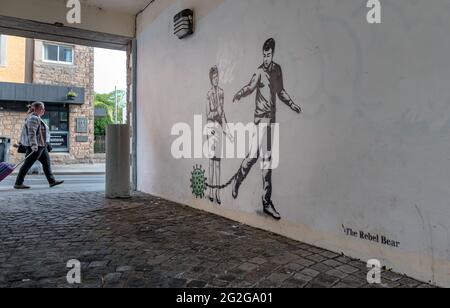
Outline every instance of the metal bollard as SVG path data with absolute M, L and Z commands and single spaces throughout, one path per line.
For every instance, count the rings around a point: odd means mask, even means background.
M 106 133 L 106 197 L 111 199 L 120 198 L 130 198 L 130 131 L 128 125 L 108 125 Z
M 9 162 L 9 150 L 11 143 L 11 139 L 7 137 L 0 137 L 0 162 Z

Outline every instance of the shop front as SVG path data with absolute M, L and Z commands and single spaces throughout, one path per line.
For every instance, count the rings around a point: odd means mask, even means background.
M 50 130 L 50 142 L 53 148 L 53 152 L 64 153 L 68 153 L 70 148 L 69 145 L 69 137 L 70 133 L 69 128 L 69 109 L 68 105 L 64 105 L 46 104 L 46 113 L 43 117 L 44 122 L 47 124 Z
M 87 129 L 83 130 L 80 123 L 87 125 L 90 120 L 90 113 L 87 107 L 84 103 L 84 89 L 73 87 L 42 85 L 5 83 L 0 82 L 0 136 L 9 137 L 14 145 L 19 142 L 20 133 L 27 114 L 28 105 L 35 101 L 42 101 L 46 107 L 46 112 L 42 119 L 48 126 L 50 130 L 50 142 L 53 148 L 52 155 L 57 163 L 67 163 L 88 162 L 92 159 L 90 150 L 91 146 L 91 131 Z M 10 155 L 10 160 L 13 162 L 20 160 L 20 156 L 12 149 Z M 66 94 L 71 91 L 77 94 L 76 98 L 68 98 Z

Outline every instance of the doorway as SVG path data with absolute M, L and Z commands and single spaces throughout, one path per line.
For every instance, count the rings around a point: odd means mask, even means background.
M 131 136 L 133 145 L 132 154 L 132 188 L 136 187 L 137 172 L 135 151 L 136 147 L 135 117 L 133 112 L 136 101 L 132 94 L 135 83 L 133 60 L 136 56 L 135 47 L 135 42 L 132 38 L 64 27 L 7 17 L 0 16 L 0 35 L 22 37 L 28 40 L 36 40 L 42 42 L 41 46 L 63 46 L 62 53 L 52 53 L 48 50 L 38 48 L 35 53 L 40 53 L 43 60 L 49 60 L 41 62 L 58 62 L 62 54 L 62 60 L 72 60 L 65 62 L 77 61 L 77 55 L 72 53 L 70 57 L 67 56 L 70 46 L 82 46 L 90 48 L 100 48 L 121 51 L 126 54 L 126 73 L 125 98 L 125 105 L 122 111 L 123 123 L 128 123 L 132 130 Z M 92 127 L 95 120 L 95 111 L 93 107 L 90 116 L 77 112 L 77 106 L 65 102 L 43 101 L 46 105 L 47 112 L 43 119 L 50 128 L 51 138 L 51 143 L 54 149 L 55 161 L 60 162 L 70 156 L 72 150 L 81 148 L 80 152 L 84 151 L 82 146 L 88 143 L 95 143 L 94 129 L 88 132 L 82 130 L 83 117 Z M 23 111 L 28 102 L 16 101 L 12 105 L 11 101 L 4 101 L 0 99 L 0 110 L 8 108 Z M 80 164 L 87 161 L 79 155 L 73 155 L 72 164 L 80 157 Z M 92 108 L 97 95 L 106 93 L 91 93 L 93 97 Z M 99 164 L 98 158 L 92 158 L 89 163 Z M 58 66 L 70 65 L 70 63 L 52 63 Z M 117 112 L 111 116 L 117 121 Z M 5 129 L 0 128 L 0 134 L 5 133 Z M 7 81 L 0 78 L 0 83 Z M 94 146 L 92 146 L 92 153 L 95 153 Z M 88 170 L 87 173 L 99 172 Z M 38 28 L 40 32 L 32 30 Z M 56 75 L 60 72 L 56 71 Z

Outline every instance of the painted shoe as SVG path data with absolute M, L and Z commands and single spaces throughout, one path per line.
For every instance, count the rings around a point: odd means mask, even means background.
M 216 193 L 216 203 L 219 205 L 223 204 L 222 203 L 220 197 L 218 193 Z
M 233 182 L 232 195 L 234 199 L 237 199 L 239 193 L 239 189 L 241 184 L 241 181 L 240 180 L 236 178 Z
M 273 201 L 268 201 L 270 202 L 263 202 L 264 209 L 264 213 L 265 213 L 270 216 L 276 220 L 280 220 L 281 219 L 281 215 L 280 214 L 275 208 L 272 202 Z

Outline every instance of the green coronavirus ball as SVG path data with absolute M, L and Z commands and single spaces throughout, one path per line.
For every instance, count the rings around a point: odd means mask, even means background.
M 193 169 L 194 169 L 191 174 L 191 187 L 193 195 L 197 198 L 204 198 L 205 192 L 207 188 L 206 185 L 207 179 L 205 176 L 205 171 L 204 169 L 203 171 L 202 166 L 195 165 Z

